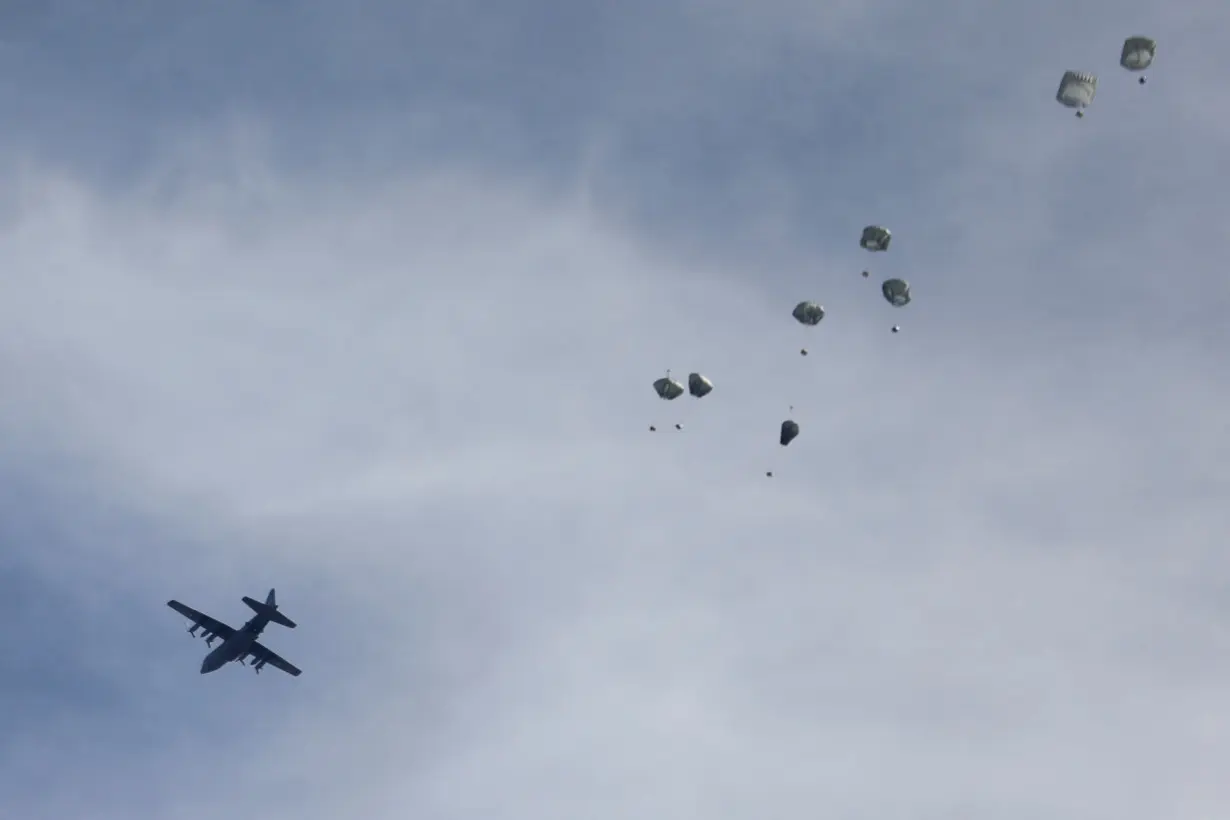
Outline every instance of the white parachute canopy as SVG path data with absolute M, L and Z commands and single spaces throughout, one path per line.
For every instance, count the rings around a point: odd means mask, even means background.
M 1120 65 L 1127 70 L 1135 72 L 1145 70 L 1150 67 L 1156 55 L 1157 44 L 1155 40 L 1142 36 L 1134 36 L 1126 39 L 1122 47 Z M 1141 84 L 1146 83 L 1146 78 L 1143 76 L 1138 79 Z
M 876 225 L 871 225 L 864 228 L 862 234 L 860 241 L 860 246 L 869 251 L 887 251 L 891 241 L 891 233 L 887 228 Z
M 709 394 L 713 389 L 713 383 L 707 378 L 698 372 L 694 372 L 689 375 L 688 384 L 688 389 L 691 395 L 697 398 L 701 398 Z
M 1098 80 L 1094 74 L 1069 70 L 1064 74 L 1056 94 L 1056 100 L 1066 107 L 1077 109 L 1077 117 L 1083 116 L 1083 109 L 1089 106 L 1092 102 L 1096 93 Z

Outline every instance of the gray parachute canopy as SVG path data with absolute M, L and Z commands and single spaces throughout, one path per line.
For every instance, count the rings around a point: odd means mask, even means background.
M 661 399 L 668 400 L 672 400 L 677 398 L 683 394 L 684 390 L 683 385 L 667 376 L 667 377 L 660 378 L 653 383 L 654 390 Z
M 903 307 L 911 302 L 911 298 L 909 285 L 906 281 L 899 279 L 888 279 L 882 285 L 882 293 L 885 299 L 895 307 Z
M 792 316 L 800 323 L 805 325 L 812 326 L 818 325 L 825 315 L 825 311 L 823 306 L 813 301 L 804 301 L 797 304 L 792 312 Z
M 1142 71 L 1150 67 L 1155 57 L 1157 45 L 1156 41 L 1150 38 L 1142 36 L 1134 36 L 1126 39 L 1122 47 L 1120 65 L 1130 71 Z
M 713 390 L 713 384 L 709 379 L 697 372 L 694 372 L 689 375 L 688 386 L 689 391 L 692 396 L 699 398 L 706 396 Z
M 887 228 L 875 225 L 864 227 L 860 241 L 860 246 L 869 251 L 887 251 L 891 241 L 891 233 Z
M 1143 35 L 1126 38 L 1121 53 L 1120 65 L 1127 70 L 1135 72 L 1143 71 L 1151 66 L 1156 54 L 1156 41 Z M 1137 81 L 1142 85 L 1146 83 L 1146 77 L 1142 74 Z
M 1077 109 L 1077 116 L 1083 116 L 1083 109 L 1089 106 L 1092 102 L 1096 93 L 1098 80 L 1094 74 L 1069 70 L 1064 74 L 1056 94 L 1056 100 L 1066 107 Z
M 800 432 L 800 426 L 794 421 L 789 419 L 782 422 L 780 430 L 780 435 L 779 439 L 781 446 L 786 446 L 798 436 Z

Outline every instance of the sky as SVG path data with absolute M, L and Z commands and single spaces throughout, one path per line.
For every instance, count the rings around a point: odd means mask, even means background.
M 13 0 L 0 11 L 0 716 L 0 817 L 25 820 L 394 819 L 459 820 L 847 818 L 851 820 L 1208 820 L 1230 802 L 1230 562 L 1223 551 L 1230 522 L 1227 217 L 1229 6 L 1210 0 L 1003 4 L 880 0 L 401 1 Z M 237 627 L 271 586 L 297 630 L 270 627 L 262 641 L 305 671 L 298 678 L 231 665 L 208 676 L 171 597 Z M 1098 96 L 1082 120 L 1054 100 L 1065 69 L 1098 73 Z M 1117 66 L 1122 39 L 1142 33 L 1160 42 L 1147 86 Z M 717 386 L 705 399 L 658 400 L 652 381 L 700 370 Z M 913 303 L 895 310 L 878 293 L 889 276 L 910 281 Z M 887 254 L 857 247 L 866 224 L 894 231 Z M 814 329 L 789 318 L 805 298 L 828 310 Z M 783 449 L 776 431 L 788 416 L 803 433 Z

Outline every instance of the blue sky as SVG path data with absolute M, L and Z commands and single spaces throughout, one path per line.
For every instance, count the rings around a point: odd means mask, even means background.
M 669 0 L 621 3 L 325 2 L 19 2 L 0 17 L 0 384 L 0 816 L 30 820 L 212 818 L 762 818 L 1207 818 L 1227 803 L 1227 570 L 1227 325 L 1224 59 L 1230 12 L 1219 2 L 1027 4 Z M 199 676 L 205 648 L 163 604 L 172 596 L 235 626 L 271 585 L 298 629 L 267 632 L 267 644 L 305 670 L 299 679 L 233 667 Z M 649 384 L 666 370 L 706 372 L 718 387 L 702 401 L 659 402 Z M 1082 121 L 1053 100 L 1068 68 L 1100 74 L 1098 97 Z M 1157 37 L 1159 58 L 1144 88 L 1116 64 L 1124 36 Z M 894 311 L 876 287 L 890 275 L 910 280 L 915 302 Z M 856 241 L 871 222 L 895 231 L 889 253 L 868 255 Z M 827 306 L 819 328 L 795 325 L 789 311 L 804 298 Z M 785 450 L 775 440 L 788 413 L 803 435 Z

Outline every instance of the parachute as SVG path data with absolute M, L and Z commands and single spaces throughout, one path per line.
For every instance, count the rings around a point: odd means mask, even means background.
M 659 398 L 670 401 L 676 399 L 682 395 L 684 391 L 683 385 L 670 377 L 670 372 L 668 371 L 666 376 L 658 379 L 653 382 L 653 387 Z M 654 424 L 649 426 L 650 432 L 656 432 L 657 428 Z M 682 430 L 682 424 L 676 422 L 675 427 L 678 430 Z
M 872 225 L 864 228 L 860 241 L 860 246 L 869 251 L 887 251 L 891 241 L 891 233 L 888 229 L 881 226 Z
M 792 312 L 792 316 L 801 324 L 808 326 L 814 326 L 818 325 L 825 315 L 825 311 L 822 305 L 811 301 L 804 301 L 797 304 Z M 800 349 L 800 355 L 807 356 L 808 352 L 806 348 Z
M 1133 72 L 1143 71 L 1150 67 L 1155 57 L 1157 44 L 1155 40 L 1142 36 L 1134 36 L 1126 39 L 1122 48 L 1120 64 L 1123 68 Z M 1146 84 L 1146 77 L 1142 75 L 1138 80 L 1141 85 Z
M 909 304 L 911 300 L 910 289 L 909 285 L 906 281 L 899 279 L 889 279 L 884 282 L 881 289 L 884 297 L 889 303 L 895 307 L 903 307 Z
M 666 377 L 660 378 L 653 383 L 654 390 L 662 400 L 674 400 L 683 394 L 684 390 L 683 385 L 671 378 L 668 373 Z
M 1095 96 L 1098 82 L 1096 75 L 1088 73 L 1069 70 L 1064 74 L 1056 94 L 1056 100 L 1066 107 L 1076 109 L 1076 117 L 1083 117 L 1083 109 L 1091 104 Z
M 1066 70 L 1055 92 L 1055 100 L 1080 118 L 1094 102 L 1099 82 L 1098 75 L 1090 71 Z M 1147 36 L 1131 36 L 1123 40 L 1120 61 L 1121 68 L 1134 74 L 1142 84 L 1146 82 L 1144 72 L 1150 69 L 1156 59 L 1157 41 Z M 864 270 L 860 272 L 863 279 L 882 278 L 881 291 L 884 300 L 896 310 L 912 304 L 911 284 L 900 278 L 883 278 L 885 272 Z M 888 251 L 892 242 L 892 232 L 886 226 L 873 224 L 862 228 L 859 244 L 866 251 L 875 253 Z M 800 301 L 792 309 L 792 318 L 806 328 L 815 328 L 826 318 L 826 309 L 817 301 Z M 800 424 L 791 417 L 796 413 L 792 406 L 780 426 L 779 443 L 784 450 L 800 435 Z M 664 400 L 674 400 L 683 394 L 685 386 L 671 378 L 668 370 L 667 376 L 654 382 L 655 391 Z M 713 392 L 713 383 L 701 374 L 692 372 L 686 382 L 686 389 L 693 397 L 702 398 Z M 902 326 L 894 323 L 890 328 L 894 335 L 902 333 Z M 792 459 L 799 454 L 778 454 L 777 459 Z M 894 220 L 897 216 L 880 214 L 879 218 Z M 841 230 L 850 230 L 852 239 L 854 222 Z M 1124 75 L 1118 75 L 1117 80 L 1127 83 Z M 803 356 L 810 355 L 805 347 L 800 351 Z M 770 469 L 765 475 L 772 477 L 775 473 Z M 797 333 L 816 333 L 812 329 Z M 1047 105 L 1045 98 L 1041 98 L 1041 105 Z M 773 321 L 782 321 L 785 316 L 780 316 Z M 892 314 L 893 318 L 900 319 L 900 314 Z M 848 271 L 839 275 L 843 277 L 850 275 Z M 867 215 L 877 215 L 873 209 Z M 783 302 L 778 309 L 785 310 Z
M 815 302 L 809 301 L 799 302 L 793 310 L 792 315 L 799 323 L 810 326 L 818 325 L 825 315 L 825 311 L 823 306 Z
M 697 372 L 694 372 L 689 375 L 688 384 L 688 389 L 691 395 L 697 398 L 701 398 L 709 394 L 713 389 L 713 384 L 709 379 Z

